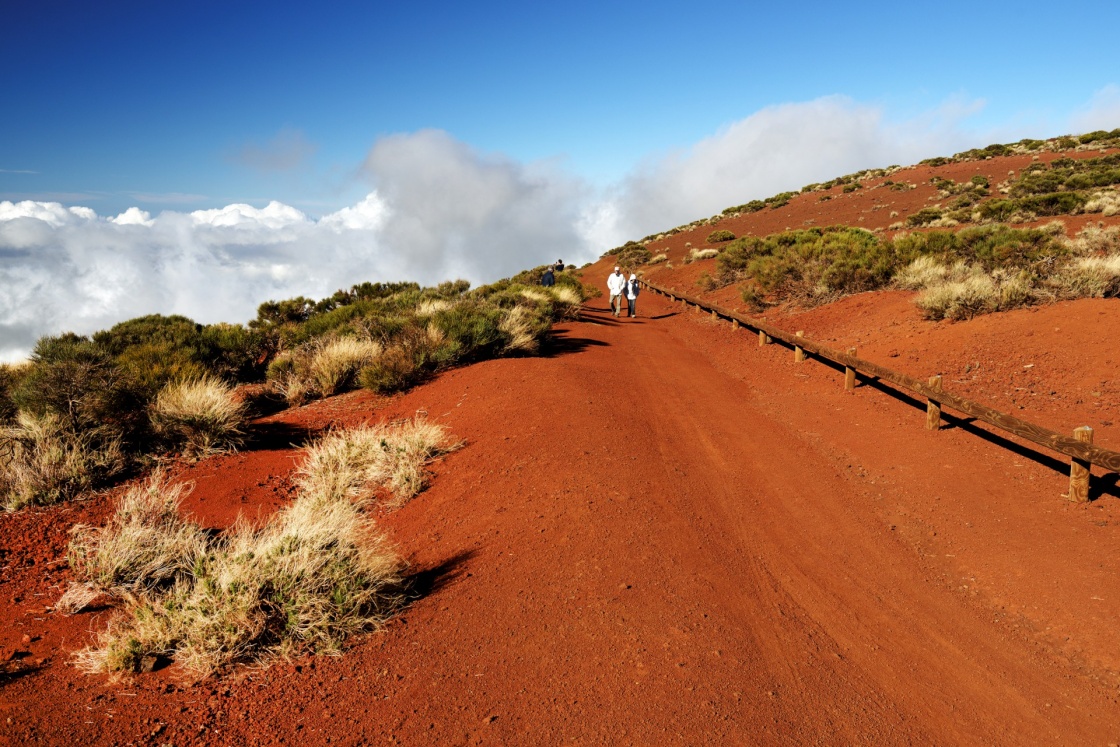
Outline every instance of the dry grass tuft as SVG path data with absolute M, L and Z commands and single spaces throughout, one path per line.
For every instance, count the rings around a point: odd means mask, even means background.
M 1088 202 L 1083 206 L 1082 211 L 1089 213 L 1101 213 L 1103 216 L 1108 217 L 1120 214 L 1120 191 L 1114 190 L 1110 190 L 1095 193 L 1091 196 Z
M 1036 296 L 1031 277 L 1025 272 L 1010 272 L 995 269 L 990 275 L 975 267 L 966 267 L 959 264 L 947 272 L 944 281 L 930 285 L 916 298 L 916 303 L 928 318 L 957 320 L 970 319 L 978 315 L 1020 307 L 1034 302 Z
M 125 458 L 119 438 L 96 429 L 76 433 L 58 416 L 49 413 L 40 417 L 21 410 L 14 424 L 0 428 L 0 503 L 6 510 L 14 510 L 30 504 L 50 504 L 73 497 L 92 487 L 101 479 L 120 472 L 124 468 Z
M 896 275 L 894 279 L 895 284 L 904 289 L 916 290 L 926 288 L 944 281 L 951 271 L 947 266 L 928 255 L 923 255 L 913 260 L 910 264 Z
M 329 396 L 354 386 L 357 376 L 361 369 L 375 361 L 382 351 L 381 345 L 375 341 L 353 337 L 340 337 L 326 342 L 312 355 L 309 365 L 309 375 L 315 389 L 323 396 Z
M 1120 296 L 1120 253 L 1109 256 L 1082 257 L 1073 261 L 1056 274 L 1051 282 L 1059 296 L 1066 298 L 1100 298 Z
M 232 386 L 212 376 L 171 383 L 160 392 L 151 408 L 151 421 L 157 433 L 183 449 L 190 456 L 199 456 L 237 448 L 243 441 L 243 430 L 246 416 L 244 403 L 237 399 Z
M 451 308 L 454 304 L 450 301 L 443 299 L 427 299 L 420 302 L 416 307 L 415 312 L 418 317 L 430 317 L 441 311 Z
M 444 427 L 419 419 L 331 433 L 309 449 L 297 477 L 298 497 L 258 530 L 242 522 L 198 551 L 194 543 L 168 542 L 179 549 L 174 559 L 156 562 L 157 553 L 137 554 L 124 570 L 110 560 L 86 563 L 85 558 L 99 558 L 111 538 L 125 537 L 124 526 L 160 527 L 171 536 L 203 531 L 177 518 L 177 493 L 167 491 L 157 477 L 125 501 L 105 530 L 86 530 L 75 537 L 93 537 L 71 548 L 80 568 L 96 569 L 117 588 L 131 589 L 124 613 L 113 620 L 94 646 L 76 655 L 78 665 L 86 671 L 136 671 L 146 656 L 169 656 L 197 676 L 206 676 L 239 661 L 262 662 L 307 652 L 337 653 L 349 635 L 378 628 L 403 603 L 402 564 L 382 533 L 363 511 L 379 487 L 389 491 L 392 503 L 403 503 L 424 487 L 424 464 L 452 448 Z M 149 538 L 128 546 L 165 547 Z M 103 585 L 92 580 L 85 594 Z
M 423 489 L 425 482 L 423 467 L 433 458 L 456 448 L 451 442 L 444 427 L 421 418 L 396 423 L 366 426 L 329 435 L 308 449 L 306 459 L 298 471 L 296 483 L 302 494 L 330 496 L 332 500 L 357 500 L 368 494 L 371 486 L 378 485 L 386 487 L 391 493 L 388 505 L 401 506 Z
M 656 264 L 667 261 L 668 257 L 667 253 L 660 253 L 653 256 L 646 264 Z
M 522 297 L 537 303 L 544 303 L 552 300 L 552 296 L 545 290 L 540 290 L 533 288 L 524 288 L 519 292 Z
M 145 484 L 132 487 L 120 499 L 115 513 L 103 528 L 80 524 L 72 527 L 68 558 L 71 568 L 93 588 L 114 596 L 133 594 L 165 584 L 190 570 L 207 549 L 206 534 L 196 525 L 180 518 L 179 507 L 186 486 L 169 484 L 161 471 L 156 471 Z
M 539 344 L 538 338 L 534 333 L 530 313 L 523 306 L 515 306 L 504 311 L 498 325 L 499 329 L 509 337 L 504 349 L 505 352 L 522 352 L 533 353 L 537 351 Z

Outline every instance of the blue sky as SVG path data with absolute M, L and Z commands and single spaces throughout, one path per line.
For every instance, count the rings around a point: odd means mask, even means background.
M 23 356 L 39 335 L 70 329 L 84 333 L 142 313 L 183 313 L 202 321 L 245 321 L 265 298 L 327 294 L 360 280 L 488 281 L 554 259 L 588 261 L 615 244 L 717 212 L 724 207 L 850 172 L 1021 139 L 1120 126 L 1120 72 L 1114 56 L 1120 3 L 1086 2 L 1066 7 L 1030 2 L 853 3 L 423 3 L 42 2 L 5 4 L 0 45 L 0 361 Z
M 7 113 L 0 121 L 0 191 L 5 199 L 59 196 L 111 213 L 135 204 L 149 210 L 195 208 L 279 199 L 316 214 L 346 204 L 361 190 L 353 174 L 378 136 L 435 127 L 478 149 L 526 161 L 558 159 L 564 168 L 601 186 L 619 180 L 641 160 L 688 145 L 766 106 L 838 94 L 885 108 L 887 116 L 905 120 L 951 99 L 985 102 L 967 124 L 979 133 L 1006 130 L 1033 136 L 1060 134 L 1075 110 L 1117 79 L 1113 33 L 1120 20 L 1120 4 L 1080 3 L 1064 21 L 1051 4 L 1013 3 L 676 3 L 331 3 L 45 3 L 10 4 L 0 49 L 0 81 Z M 302 144 L 304 159 L 284 170 L 242 158 L 247 151 Z

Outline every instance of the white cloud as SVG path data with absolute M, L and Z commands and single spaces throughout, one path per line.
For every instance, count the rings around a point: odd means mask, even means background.
M 728 126 L 686 150 L 649 161 L 622 183 L 614 196 L 615 238 L 633 238 L 719 212 L 724 208 L 863 169 L 897 164 L 910 164 L 932 155 L 950 154 L 975 145 L 979 138 L 961 127 L 961 122 L 982 107 L 982 102 L 951 101 L 910 121 L 890 123 L 881 107 L 863 104 L 841 96 L 830 96 L 807 102 L 770 106 Z
M 1072 134 L 1080 134 L 1102 129 L 1110 131 L 1120 127 L 1120 85 L 1110 84 L 1096 92 L 1088 105 L 1078 111 L 1072 116 L 1070 121 Z
M 24 357 L 39 336 L 70 330 L 86 334 L 131 317 L 152 313 L 183 314 L 202 322 L 248 320 L 262 301 L 301 295 L 320 297 L 362 281 L 414 280 L 428 285 L 463 276 L 474 283 L 487 282 L 562 256 L 574 260 L 598 253 L 582 237 L 577 226 L 583 192 L 574 179 L 501 158 L 479 154 L 444 133 L 426 132 L 389 137 L 374 144 L 363 170 L 377 188 L 358 203 L 315 220 L 294 207 L 274 201 L 262 208 L 239 204 L 188 213 L 166 211 L 155 217 L 135 207 L 107 219 L 84 207 L 68 208 L 57 202 L 0 202 L 0 361 Z
M 141 225 L 150 227 L 154 224 L 149 213 L 136 207 L 131 207 L 115 217 L 108 220 L 118 225 Z
M 685 150 L 648 160 L 613 188 L 598 194 L 579 179 L 545 164 L 524 164 L 500 155 L 478 152 L 444 132 L 432 130 L 388 136 L 375 142 L 359 171 L 373 189 L 362 201 L 316 220 L 293 207 L 275 201 L 260 209 L 244 203 L 191 212 L 166 211 L 154 217 L 137 207 L 107 219 L 84 207 L 67 208 L 55 201 L 0 202 L 0 361 L 26 354 L 39 336 L 69 330 L 87 333 L 145 313 L 181 313 L 203 322 L 246 321 L 262 301 L 302 295 L 320 297 L 362 281 L 414 280 L 427 285 L 459 277 L 479 284 L 558 258 L 579 264 L 619 243 L 717 212 L 725 207 L 866 168 L 902 164 L 985 144 L 993 133 L 973 133 L 963 124 L 983 103 L 953 100 L 914 119 L 892 122 L 881 108 L 838 97 L 828 98 L 769 107 L 729 125 Z M 1108 118 L 1120 94 L 1111 88 L 1103 90 L 1083 114 L 1087 123 L 1094 117 Z
M 560 257 L 590 257 L 593 251 L 579 229 L 580 212 L 593 196 L 580 181 L 542 165 L 525 165 L 499 155 L 481 154 L 442 131 L 426 130 L 411 134 L 392 135 L 378 141 L 367 156 L 363 171 L 373 183 L 384 206 L 379 233 L 387 245 L 398 248 L 402 258 L 414 266 L 443 268 L 446 276 L 494 279 Z

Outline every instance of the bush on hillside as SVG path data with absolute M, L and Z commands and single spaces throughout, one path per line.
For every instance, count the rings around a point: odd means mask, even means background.
M 732 231 L 725 229 L 718 229 L 711 232 L 706 238 L 706 243 L 719 243 L 734 240 L 736 237 Z
M 841 294 L 859 292 L 880 287 L 889 281 L 896 263 L 892 245 L 883 243 L 871 232 L 849 227 L 829 227 L 778 233 L 764 238 L 745 237 L 733 242 L 718 258 L 718 279 L 725 284 L 748 278 L 756 282 L 761 293 L 816 303 Z
M 0 364 L 0 425 L 14 422 L 18 409 L 12 398 L 12 392 L 17 388 L 30 367 L 22 364 Z
M 69 333 L 55 337 L 45 337 L 39 340 L 33 352 L 30 367 L 10 396 L 16 406 L 40 418 L 50 414 L 57 416 L 62 424 L 76 434 L 95 433 L 120 441 L 125 449 L 136 449 L 147 428 L 147 395 L 141 386 L 117 366 L 106 351 L 88 338 Z

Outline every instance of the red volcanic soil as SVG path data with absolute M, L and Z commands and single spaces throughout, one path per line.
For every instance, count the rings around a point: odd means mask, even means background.
M 467 443 L 433 467 L 432 487 L 381 521 L 413 568 L 423 594 L 381 633 L 358 637 L 340 657 L 309 657 L 192 683 L 173 665 L 155 673 L 112 679 L 81 674 L 68 661 L 105 624 L 111 609 L 65 617 L 50 608 L 70 576 L 64 560 L 67 528 L 76 521 L 103 522 L 114 496 L 0 516 L 0 659 L 14 658 L 0 684 L 0 744 L 765 744 L 1107 744 L 1120 738 L 1120 501 L 1115 479 L 1096 477 L 1097 499 L 1080 506 L 1066 502 L 1067 464 L 958 419 L 928 433 L 923 408 L 867 385 L 845 394 L 841 374 L 814 361 L 795 364 L 789 351 L 646 294 L 639 300 L 640 318 L 616 320 L 595 300 L 579 322 L 561 325 L 542 357 L 496 360 L 453 371 L 405 395 L 387 400 L 356 392 L 260 420 L 252 447 L 175 472 L 196 485 L 186 508 L 211 526 L 226 526 L 238 512 L 262 517 L 290 498 L 289 475 L 305 439 L 327 427 L 425 412 Z M 947 386 L 1062 431 L 1089 423 L 1104 447 L 1120 449 L 1120 390 L 1116 378 L 1117 301 L 1080 301 L 947 325 L 920 320 L 905 293 L 857 295 L 835 305 L 770 320 L 916 375 L 943 372 Z M 588 277 L 607 276 L 600 262 Z

